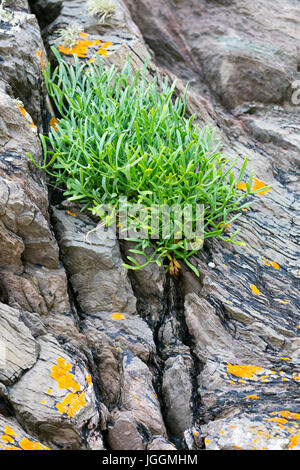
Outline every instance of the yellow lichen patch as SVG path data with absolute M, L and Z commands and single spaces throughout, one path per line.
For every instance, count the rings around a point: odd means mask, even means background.
M 205 439 L 204 443 L 205 441 L 205 445 L 206 443 L 207 445 L 211 442 L 210 441 L 209 439 Z
M 6 450 L 23 450 L 15 446 L 7 446 L 3 449 Z
M 300 325 L 296 325 L 298 326 L 295 328 L 300 329 Z
M 50 387 L 47 391 L 47 394 L 51 394 L 52 390 Z
M 234 445 L 234 448 L 238 450 L 242 449 L 240 446 Z
M 69 55 L 73 55 L 74 53 L 77 57 L 81 58 L 85 58 L 87 51 L 88 47 L 95 46 L 97 46 L 101 44 L 101 40 L 95 40 L 93 41 L 85 39 L 80 39 L 82 40 L 77 41 L 76 45 L 72 48 L 65 48 L 61 45 L 58 46 L 59 51 L 64 54 Z
M 27 438 L 23 438 L 19 443 L 17 440 L 17 435 L 9 426 L 5 426 L 4 430 L 5 434 L 1 436 L 2 441 L 6 443 L 14 443 L 14 445 L 5 447 L 4 450 L 52 450 L 36 441 L 31 441 Z
M 291 412 L 286 410 L 282 410 L 284 411 L 280 411 L 279 414 L 285 418 L 289 419 L 293 419 L 300 420 L 300 414 L 298 413 Z
M 263 188 L 267 186 L 264 182 L 261 181 L 254 177 L 253 179 L 252 190 L 253 191 L 255 191 Z M 258 193 L 258 195 L 263 195 L 267 193 L 267 192 L 273 190 L 270 188 L 267 189 Z
M 39 57 L 41 64 L 41 68 L 44 69 L 45 65 L 44 55 L 43 52 L 42 52 L 38 49 L 36 53 L 37 57 Z
M 63 401 L 63 402 L 57 404 L 56 406 L 59 412 L 63 414 L 64 412 L 70 418 L 75 417 L 75 416 L 80 410 L 82 408 L 86 405 L 85 397 L 85 393 L 84 391 L 79 394 L 73 393 L 68 394 Z
M 75 392 L 80 390 L 80 385 L 73 379 L 74 375 L 68 372 L 72 369 L 72 366 L 66 362 L 63 358 L 59 357 L 57 360 L 57 365 L 54 365 L 51 370 L 52 372 L 50 375 L 53 379 L 57 381 L 58 387 L 61 389 L 71 389 Z
M 81 32 L 80 35 L 81 38 L 86 39 L 89 35 L 87 33 Z
M 272 266 L 274 269 L 279 270 L 280 267 L 279 266 L 276 262 L 266 259 L 268 258 L 262 257 L 263 262 L 267 267 Z
M 19 111 L 21 112 L 24 117 L 28 116 L 27 115 L 26 111 L 24 107 L 20 107 L 18 106 Z
M 57 130 L 57 125 L 59 121 L 54 117 L 53 116 L 50 120 L 49 124 L 56 132 Z
M 197 437 L 199 433 L 196 431 L 194 431 L 193 435 L 194 433 L 194 437 L 195 435 Z
M 253 284 L 250 284 L 250 287 L 253 294 L 258 295 L 262 295 L 258 288 Z
M 67 209 L 67 214 L 71 216 L 76 218 L 77 216 L 77 214 L 72 212 L 68 210 Z
M 111 314 L 111 318 L 115 320 L 120 319 L 125 319 L 125 315 L 122 313 L 116 312 L 118 313 Z
M 275 301 L 282 304 L 286 304 L 290 302 L 290 300 L 288 299 L 274 299 L 274 301 Z
M 90 63 L 93 63 L 95 60 L 95 58 L 91 58 L 87 61 Z
M 238 377 L 248 378 L 252 378 L 259 372 L 263 370 L 263 368 L 261 367 L 250 365 L 233 365 L 229 363 L 227 363 L 227 372 Z
M 110 42 L 105 42 L 99 49 L 97 52 L 98 55 L 102 55 L 106 57 L 108 56 L 108 53 L 107 48 L 111 45 L 113 44 Z
M 247 399 L 259 399 L 260 397 L 256 395 L 249 395 L 243 398 Z
M 25 438 L 21 441 L 19 442 L 19 446 L 24 450 L 49 450 L 51 449 L 47 447 L 39 443 L 40 442 L 30 441 L 29 439 Z
M 290 442 L 288 446 L 290 448 L 288 449 L 293 449 L 294 447 L 298 445 L 299 435 L 300 434 L 297 434 L 295 435 L 290 438 Z
M 283 418 L 275 417 L 273 418 L 266 418 L 265 417 L 266 421 L 271 421 L 276 423 L 285 424 L 287 423 L 287 420 Z
M 237 187 L 238 189 L 242 191 L 247 192 L 247 188 L 246 183 L 242 182 L 240 182 Z
M 7 442 L 8 442 L 12 443 L 14 440 L 11 436 L 7 435 L 2 435 L 1 437 L 2 441 Z
M 281 360 L 286 361 L 290 361 L 291 359 L 287 357 L 280 357 Z
M 300 374 L 296 375 L 298 374 L 293 374 L 292 379 L 295 380 L 300 381 Z
M 41 400 L 40 403 L 42 404 L 46 404 L 46 401 L 45 400 Z
M 253 180 L 252 184 L 251 191 L 255 191 L 259 189 L 262 189 L 267 186 L 264 182 L 261 181 L 254 177 Z M 245 182 L 240 182 L 237 187 L 238 189 L 242 191 L 247 192 L 247 187 Z M 271 188 L 267 188 L 267 189 L 258 193 L 258 195 L 263 195 L 267 193 L 267 192 L 271 190 Z
M 90 374 L 87 374 L 86 379 L 86 383 L 87 381 L 88 385 L 92 385 L 92 379 Z
M 12 436 L 15 436 L 16 434 L 10 427 L 6 425 L 4 429 L 5 434 Z

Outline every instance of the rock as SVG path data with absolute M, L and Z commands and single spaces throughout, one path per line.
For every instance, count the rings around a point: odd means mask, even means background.
M 97 342 L 102 338 L 106 337 L 108 342 L 112 340 L 116 348 L 123 349 L 138 357 L 145 362 L 149 362 L 151 358 L 155 355 L 156 349 L 152 332 L 146 323 L 137 315 L 128 315 L 117 313 L 99 313 L 96 318 L 88 318 L 84 321 L 83 326 L 86 335 L 93 347 L 97 347 Z
M 176 450 L 176 449 L 175 445 L 171 443 L 167 440 L 166 439 L 159 436 L 160 437 L 154 437 L 151 441 L 147 446 L 147 450 L 152 451 L 158 450 L 162 451 L 164 450 L 168 451 L 172 450 Z
M 161 413 L 159 401 L 152 384 L 152 376 L 147 366 L 138 358 L 125 353 L 123 359 L 123 382 L 121 392 L 122 409 L 131 411 L 136 421 L 144 427 L 147 432 L 153 435 L 159 435 L 166 436 L 166 432 Z
M 24 375 L 9 391 L 9 399 L 13 406 L 19 419 L 29 431 L 50 443 L 55 447 L 65 449 L 71 449 L 78 448 L 82 442 L 82 428 L 88 424 L 91 419 L 97 415 L 96 400 L 90 376 L 82 363 L 65 353 L 52 336 L 44 336 L 38 339 L 41 349 L 39 358 L 34 367 Z
M 189 357 L 184 360 L 183 356 L 176 356 L 175 358 L 171 357 L 165 362 L 165 368 L 163 376 L 162 389 L 162 395 L 165 407 L 164 411 L 166 422 L 172 434 L 183 437 L 185 430 L 191 427 L 193 421 L 193 417 L 191 408 L 192 404 L 192 388 L 190 372 L 193 366 Z
M 37 440 L 32 436 L 28 434 L 20 427 L 19 423 L 15 420 L 4 417 L 0 415 L 0 434 L 1 438 L 0 445 L 0 451 L 3 450 L 50 450 L 52 449 Z
M 13 97 L 20 99 L 23 103 L 25 108 L 32 118 L 35 125 L 40 126 L 42 121 L 42 112 L 41 107 L 42 97 L 40 93 L 41 89 L 41 71 L 45 64 L 45 52 L 38 24 L 34 15 L 18 10 L 17 5 L 11 13 L 12 17 L 10 21 L 1 22 L 0 27 L 0 53 L 2 61 L 0 75 L 0 79 L 4 80 L 13 94 Z
M 212 421 L 206 425 L 200 427 L 203 434 L 206 449 L 217 450 L 299 450 L 299 446 L 298 442 L 299 438 L 298 422 L 300 415 L 285 410 L 268 414 L 263 412 L 258 415 L 251 416 L 246 413 L 232 417 Z
M 118 242 L 108 233 L 105 239 L 97 235 L 97 231 L 93 231 L 96 227 L 95 223 L 86 216 L 79 213 L 74 217 L 66 211 L 53 208 L 53 214 L 54 226 L 61 252 L 62 257 L 73 288 L 78 297 L 78 301 L 83 311 L 87 314 L 95 314 L 100 311 L 105 312 L 134 314 L 136 301 L 128 277 L 126 269 L 122 267 L 123 262 L 120 253 Z
M 0 381 L 7 385 L 11 385 L 17 381 L 24 372 L 32 368 L 36 362 L 39 352 L 39 345 L 34 339 L 29 330 L 19 319 L 19 312 L 16 310 L 0 303 Z
M 108 439 L 110 447 L 114 450 L 142 450 L 146 448 L 146 444 L 142 436 L 138 430 L 137 424 L 132 413 L 129 411 L 125 412 L 121 412 L 117 410 L 111 415 L 113 421 L 113 425 L 108 428 Z

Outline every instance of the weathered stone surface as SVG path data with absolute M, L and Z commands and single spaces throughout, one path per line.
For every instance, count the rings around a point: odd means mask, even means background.
M 6 385 L 10 385 L 17 381 L 24 372 L 34 366 L 38 356 L 39 350 L 39 346 L 32 336 L 29 329 L 19 320 L 19 312 L 16 310 L 0 303 L 0 381 Z
M 299 433 L 298 426 L 300 415 L 286 410 L 270 413 L 269 414 L 262 412 L 258 415 L 254 415 L 246 413 L 229 418 L 220 419 L 210 422 L 206 425 L 201 427 L 204 439 L 206 449 L 217 450 L 291 450 L 299 450 Z
M 120 253 L 118 242 L 108 233 L 107 238 L 99 236 L 95 230 L 96 224 L 86 216 L 79 213 L 75 217 L 66 211 L 53 208 L 53 215 L 54 225 L 64 264 L 75 292 L 78 296 L 78 302 L 86 314 L 94 314 L 101 312 L 118 312 L 131 314 L 135 313 L 135 301 L 126 269 L 122 267 L 123 262 Z
M 19 419 L 24 423 L 24 427 L 34 434 L 60 448 L 78 448 L 82 441 L 82 428 L 98 415 L 96 407 L 95 396 L 91 378 L 83 364 L 74 357 L 69 357 L 52 336 L 44 336 L 38 339 L 41 349 L 39 358 L 34 367 L 21 378 L 9 391 L 9 399 L 13 406 Z
M 0 434 L 1 438 L 0 445 L 0 450 L 52 450 L 48 446 L 44 445 L 32 436 L 28 434 L 20 427 L 19 423 L 15 420 L 4 417 L 0 415 Z
M 175 445 L 164 438 L 160 437 L 154 437 L 151 441 L 147 446 L 147 450 L 153 451 L 156 450 L 165 450 L 169 451 L 172 450 L 176 450 L 176 449 Z
M 142 450 L 146 448 L 146 443 L 139 431 L 138 427 L 133 415 L 130 411 L 125 412 L 121 412 L 117 410 L 111 414 L 111 418 L 113 421 L 113 426 L 108 428 L 108 438 L 110 446 L 113 450 Z
M 14 10 L 7 9 L 11 12 L 12 19 L 7 21 L 0 21 L 0 53 L 2 61 L 1 63 L 0 80 L 4 80 L 13 94 L 14 98 L 19 98 L 24 104 L 25 109 L 28 111 L 36 125 L 40 127 L 42 114 L 41 109 L 42 96 L 40 95 L 41 77 L 41 71 L 45 61 L 45 53 L 36 17 L 33 15 L 14 7 Z
M 193 422 L 192 409 L 192 388 L 190 371 L 192 370 L 193 364 L 188 360 L 182 356 L 176 356 L 175 358 L 171 357 L 165 362 L 165 368 L 163 376 L 162 389 L 162 395 L 165 407 L 164 412 L 166 421 L 172 433 L 175 435 L 183 436 L 185 430 L 189 428 Z

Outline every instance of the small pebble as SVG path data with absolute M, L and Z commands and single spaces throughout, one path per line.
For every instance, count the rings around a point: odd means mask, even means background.
M 217 267 L 216 266 L 215 263 L 211 262 L 209 262 L 208 265 L 208 267 L 213 268 Z

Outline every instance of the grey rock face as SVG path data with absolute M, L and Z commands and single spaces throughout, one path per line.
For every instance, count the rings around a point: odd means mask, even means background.
M 52 336 L 44 336 L 38 340 L 41 348 L 39 358 L 34 367 L 24 375 L 9 391 L 9 398 L 19 418 L 28 430 L 40 436 L 59 448 L 76 448 L 80 446 L 82 439 L 82 427 L 98 414 L 96 407 L 95 396 L 91 378 L 83 364 L 66 354 Z
M 126 269 L 122 267 L 123 262 L 121 258 L 119 246 L 117 240 L 113 240 L 111 234 L 107 233 L 107 238 L 101 236 L 97 233 L 96 226 L 89 218 L 79 213 L 74 217 L 67 211 L 54 208 L 53 213 L 54 226 L 64 262 L 73 287 L 78 296 L 78 301 L 82 309 L 88 314 L 95 314 L 100 311 L 123 312 L 131 314 L 135 313 L 135 300 L 128 277 Z
M 19 319 L 19 312 L 12 308 L 0 303 L 0 381 L 6 385 L 10 385 L 17 381 L 23 373 L 34 365 L 37 359 L 39 351 L 39 346 L 32 336 L 29 330 Z

